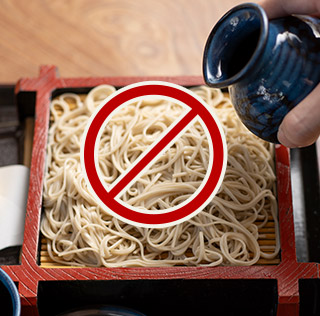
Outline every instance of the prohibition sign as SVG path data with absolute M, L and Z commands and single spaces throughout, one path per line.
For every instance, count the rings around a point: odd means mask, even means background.
M 226 170 L 227 152 L 225 138 L 220 122 L 205 102 L 190 90 L 178 85 L 161 81 L 146 81 L 130 85 L 118 90 L 104 100 L 90 118 L 83 135 L 80 154 L 82 171 L 90 192 L 94 197 L 99 206 L 115 217 L 129 224 L 142 227 L 161 228 L 172 226 L 189 219 L 199 213 L 212 199 L 220 187 Z M 207 173 L 202 183 L 192 196 L 176 207 L 167 210 L 155 211 L 136 209 L 119 200 L 118 198 L 152 162 L 178 138 L 196 119 L 200 120 L 208 138 L 210 156 Z M 179 104 L 184 104 L 189 110 L 173 124 L 166 132 L 161 135 L 160 139 L 138 158 L 136 162 L 107 189 L 99 177 L 98 154 L 98 144 L 104 127 L 112 114 L 122 106 L 145 97 L 155 96 L 172 99 Z

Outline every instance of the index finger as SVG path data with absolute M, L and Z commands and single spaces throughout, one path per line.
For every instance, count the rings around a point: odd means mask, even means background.
M 307 0 L 309 1 L 303 0 L 262 0 L 257 3 L 265 10 L 267 14 L 270 19 L 287 16 L 292 14 L 313 15 L 320 15 L 320 1 L 316 0 Z

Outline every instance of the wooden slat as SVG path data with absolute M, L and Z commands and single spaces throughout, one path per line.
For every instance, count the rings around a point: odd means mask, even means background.
M 259 228 L 258 231 L 260 233 L 273 233 L 275 232 L 275 228 L 271 227 L 262 227 L 264 228 Z
M 276 236 L 275 238 L 275 234 L 268 233 L 270 234 L 259 234 L 259 239 L 264 240 L 262 239 L 271 240 L 275 240 Z

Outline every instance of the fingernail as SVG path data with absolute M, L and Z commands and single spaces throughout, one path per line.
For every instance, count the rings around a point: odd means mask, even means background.
M 277 136 L 279 142 L 283 145 L 287 147 L 290 147 L 291 143 L 287 138 L 285 134 L 281 125 L 280 125 Z

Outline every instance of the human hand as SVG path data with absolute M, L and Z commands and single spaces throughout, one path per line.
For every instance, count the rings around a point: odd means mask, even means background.
M 278 140 L 287 147 L 304 147 L 310 145 L 316 141 L 320 134 L 320 84 L 318 84 L 309 95 L 305 98 L 286 115 L 279 128 L 278 135 Z M 316 0 L 262 0 L 259 3 L 264 9 L 270 19 L 286 16 L 292 14 L 319 15 L 320 17 L 320 1 Z

